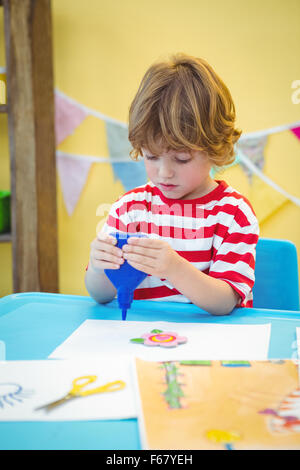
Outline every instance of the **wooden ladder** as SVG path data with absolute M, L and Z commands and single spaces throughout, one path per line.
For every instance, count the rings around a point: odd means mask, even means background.
M 8 114 L 11 183 L 11 236 L 2 236 L 2 241 L 11 241 L 13 250 L 13 292 L 58 292 L 58 257 L 57 234 L 56 180 L 53 67 L 52 62 L 52 33 L 50 0 L 0 0 L 0 4 L 4 9 L 4 19 L 7 89 L 7 104 L 0 107 L 0 111 Z

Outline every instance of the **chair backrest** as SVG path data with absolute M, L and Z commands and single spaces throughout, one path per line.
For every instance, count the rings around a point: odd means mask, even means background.
M 292 310 L 299 310 L 299 291 L 298 270 L 297 253 L 295 245 L 291 241 L 274 239 L 260 238 L 257 245 L 255 273 L 256 278 L 253 290 L 253 307 L 273 309 Z

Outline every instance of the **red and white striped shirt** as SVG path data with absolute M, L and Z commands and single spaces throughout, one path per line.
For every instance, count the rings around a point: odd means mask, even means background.
M 239 306 L 252 308 L 253 302 L 252 290 L 254 283 L 254 269 L 259 230 L 258 222 L 252 207 L 248 200 L 224 181 L 217 181 L 218 186 L 205 196 L 196 199 L 184 200 L 169 199 L 151 182 L 127 192 L 113 204 L 105 224 L 102 230 L 107 233 L 112 233 L 116 231 L 147 234 L 150 238 L 158 238 L 165 241 L 181 256 L 190 262 L 199 270 L 210 276 L 220 279 L 228 283 L 239 295 L 241 299 Z M 134 299 L 184 302 L 191 302 L 170 284 L 167 280 L 149 275 L 135 290 Z

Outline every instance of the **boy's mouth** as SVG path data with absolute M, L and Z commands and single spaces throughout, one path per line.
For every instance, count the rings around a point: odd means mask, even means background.
M 162 189 L 166 190 L 170 190 L 176 188 L 177 186 L 178 185 L 169 184 L 159 183 L 159 185 Z

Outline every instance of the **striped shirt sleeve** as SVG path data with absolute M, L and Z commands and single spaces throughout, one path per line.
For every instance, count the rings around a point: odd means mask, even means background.
M 131 217 L 131 213 L 129 209 L 130 204 L 121 198 L 112 205 L 107 218 L 101 230 L 102 232 L 107 233 L 123 232 L 127 233 L 137 233 L 139 230 L 140 224 Z
M 107 234 L 112 233 L 118 232 L 119 231 L 120 223 L 119 217 L 117 211 L 117 202 L 115 202 L 111 207 L 109 213 L 105 222 L 101 230 L 101 232 L 103 232 Z
M 239 306 L 248 307 L 252 307 L 252 289 L 254 284 L 255 278 L 254 272 L 255 268 L 256 248 L 259 236 L 259 229 L 258 222 L 251 207 L 243 200 L 237 210 L 234 218 L 228 229 L 227 234 L 219 241 L 218 238 L 214 244 L 212 262 L 210 268 L 209 275 L 213 277 L 227 282 L 239 295 L 241 299 Z

